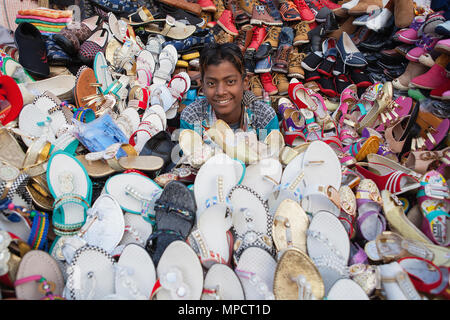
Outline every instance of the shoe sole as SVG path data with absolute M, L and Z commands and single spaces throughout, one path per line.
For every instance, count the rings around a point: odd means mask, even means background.
M 305 40 L 299 40 L 294 42 L 293 45 L 293 46 L 297 46 L 307 43 L 311 42 L 310 41 L 309 39 Z
M 418 84 L 417 84 L 410 82 L 410 85 L 413 86 L 409 88 L 418 88 L 428 90 L 432 90 L 437 88 L 434 88 L 428 87 Z
M 277 68 L 272 67 L 272 71 L 275 72 L 286 74 L 289 72 L 285 69 Z
M 283 22 L 269 22 L 256 19 L 251 19 L 250 22 L 251 25 L 263 25 L 278 26 L 282 26 L 283 24 Z
M 269 69 L 256 69 L 255 68 L 254 73 L 267 73 L 273 71 L 271 70 L 276 71 L 271 68 L 267 68 Z
M 445 45 L 436 44 L 437 45 L 433 48 L 437 51 L 448 55 L 450 54 L 450 47 Z
M 303 75 L 299 73 L 288 73 L 288 75 L 287 76 L 291 78 L 298 78 L 303 80 L 305 78 L 304 75 Z
M 232 35 L 236 36 L 240 35 L 236 32 L 234 32 L 230 30 L 226 27 L 219 21 L 217 21 L 217 24 L 223 28 L 226 32 Z
M 317 70 L 317 69 L 319 66 L 316 67 L 316 68 L 312 68 L 302 62 L 301 64 L 302 68 L 306 70 L 311 72 Z

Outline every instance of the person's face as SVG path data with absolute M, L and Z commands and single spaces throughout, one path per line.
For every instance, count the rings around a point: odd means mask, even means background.
M 248 85 L 248 78 L 243 79 L 242 75 L 231 62 L 225 60 L 217 65 L 209 65 L 204 72 L 203 83 L 203 93 L 215 111 L 217 116 L 227 122 L 230 121 L 238 121 L 241 111 L 241 103 L 244 91 Z

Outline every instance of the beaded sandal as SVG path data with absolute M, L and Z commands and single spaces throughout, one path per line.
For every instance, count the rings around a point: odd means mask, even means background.
M 273 217 L 269 213 L 269 209 L 267 203 L 260 195 L 250 188 L 243 185 L 237 185 L 230 190 L 228 196 L 232 210 L 232 216 L 233 230 L 235 231 L 234 256 L 234 261 L 239 261 L 240 256 L 244 250 L 250 247 L 258 247 L 263 249 L 273 256 L 274 252 L 272 234 Z
M 321 274 L 325 288 L 325 294 L 327 294 L 332 286 L 338 279 L 349 278 L 348 268 L 347 268 L 350 251 L 350 243 L 347 232 L 337 217 L 330 213 L 325 211 L 321 211 L 314 216 L 307 231 L 307 249 L 310 257 Z
M 152 291 L 150 299 L 163 300 L 199 300 L 202 294 L 203 288 L 203 272 L 201 264 L 196 254 L 186 242 L 182 241 L 174 241 L 167 246 L 159 261 L 156 268 L 157 276 L 157 280 Z
M 52 223 L 54 230 L 57 235 L 73 235 L 80 229 L 85 222 L 86 218 L 86 212 L 90 206 L 92 195 L 92 183 L 86 171 L 81 163 L 74 157 L 62 151 L 58 151 L 53 153 L 49 160 L 47 170 L 47 180 L 49 189 L 54 199 L 55 198 Z
M 136 244 L 128 244 L 123 250 L 115 267 L 115 295 L 119 297 L 122 300 L 148 300 L 150 296 L 156 280 L 156 272 L 155 267 L 151 258 L 144 248 Z

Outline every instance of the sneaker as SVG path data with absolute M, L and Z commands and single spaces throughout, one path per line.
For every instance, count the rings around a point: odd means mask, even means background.
M 255 56 L 256 60 L 261 60 L 272 54 L 273 49 L 269 42 L 263 42 L 256 51 L 256 52 Z
M 247 73 L 254 73 L 255 68 L 256 66 L 255 55 L 255 51 L 249 51 L 247 50 L 244 54 L 244 67 Z
M 216 12 L 217 9 L 213 1 L 211 0 L 196 0 L 197 4 L 201 6 L 202 11 L 207 12 Z
M 252 39 L 250 44 L 247 48 L 246 50 L 249 51 L 256 51 L 263 41 L 267 33 L 266 28 L 264 27 L 255 26 L 252 30 Z
M 320 2 L 333 11 L 337 10 L 341 8 L 341 5 L 338 4 L 328 0 L 320 0 Z
M 259 4 L 258 0 L 239 0 L 238 3 L 240 8 L 250 17 L 252 16 L 253 8 L 254 6 L 259 5 Z
M 293 48 L 292 45 L 285 44 L 279 46 L 277 52 L 276 56 L 274 60 L 274 65 L 271 70 L 278 72 L 288 74 L 289 56 Z
M 281 5 L 279 10 L 283 20 L 287 22 L 292 21 L 301 21 L 302 19 L 298 10 L 294 3 L 290 1 L 286 1 L 281 4 Z
M 216 8 L 216 11 L 214 13 L 214 19 L 215 21 L 219 20 L 221 15 L 222 15 L 222 12 L 226 9 L 224 4 L 223 1 L 225 0 L 212 0 Z
M 310 10 L 313 14 L 314 18 L 316 22 L 321 23 L 325 22 L 327 17 L 332 11 L 327 7 L 319 0 L 307 0 L 307 5 L 309 6 Z
M 274 83 L 273 79 L 270 73 L 262 73 L 264 74 L 260 74 L 260 77 L 262 85 L 265 91 L 270 95 L 274 95 L 278 93 L 278 90 Z
M 302 21 L 295 25 L 294 26 L 296 33 L 295 37 L 293 41 L 293 46 L 299 46 L 305 43 L 309 43 L 309 39 L 307 34 L 310 30 L 309 24 L 305 23 L 307 22 Z
M 239 29 L 239 33 L 237 37 L 234 39 L 234 43 L 236 43 L 243 53 L 247 50 L 246 49 L 251 42 L 252 36 L 252 30 L 248 30 L 246 31 L 242 29 Z
M 254 75 L 250 77 L 249 82 L 249 87 L 253 94 L 258 98 L 262 98 L 263 96 L 263 88 L 259 75 Z
M 250 21 L 251 25 L 263 25 L 261 24 L 272 26 L 282 26 L 283 24 L 282 20 L 277 20 L 272 17 L 268 12 L 266 6 L 262 5 L 257 5 L 253 7 L 252 17 Z
M 268 9 L 269 14 L 277 21 L 282 20 L 281 14 L 280 13 L 274 1 L 272 0 L 260 0 L 261 3 L 266 5 Z
M 304 79 L 305 77 L 305 72 L 301 66 L 301 63 L 306 56 L 306 54 L 302 52 L 303 53 L 300 53 L 296 52 L 298 51 L 292 50 L 289 56 L 288 75 L 288 77 L 293 78 Z
M 286 95 L 288 94 L 289 82 L 285 74 L 281 73 L 274 73 L 273 80 L 273 81 L 276 86 L 278 90 L 278 94 L 281 95 Z
M 272 60 L 270 55 L 265 58 L 256 62 L 256 64 L 254 72 L 257 73 L 266 73 L 271 72 L 272 68 Z
M 221 15 L 219 21 L 218 19 L 217 24 L 223 28 L 226 32 L 234 36 L 238 36 L 240 34 L 239 33 L 235 25 L 233 15 L 231 11 L 232 10 L 224 10 Z
M 278 48 L 279 43 L 279 39 L 282 28 L 277 26 L 272 26 L 268 28 L 266 36 L 264 40 L 264 42 L 268 42 L 271 46 L 273 50 L 274 49 Z
M 291 46 L 293 45 L 294 35 L 294 31 L 292 28 L 288 27 L 283 27 L 281 30 L 279 37 L 279 45 L 284 45 L 286 44 Z
M 308 5 L 305 1 L 306 0 L 294 0 L 294 3 L 296 6 L 300 15 L 302 21 L 309 23 L 311 23 L 315 21 L 315 16 Z
M 307 55 L 303 60 L 301 64 L 302 68 L 308 71 L 315 71 L 323 60 L 323 56 L 322 52 L 318 51 L 314 52 L 312 52 Z

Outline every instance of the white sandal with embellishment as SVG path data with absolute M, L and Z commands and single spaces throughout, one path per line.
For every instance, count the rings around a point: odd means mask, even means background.
M 175 240 L 165 250 L 159 261 L 156 269 L 157 273 L 157 281 L 152 293 L 152 298 L 156 297 L 156 300 L 200 300 L 203 289 L 203 271 L 199 260 L 196 254 L 186 242 Z
M 223 264 L 215 264 L 207 272 L 205 277 L 203 290 L 201 300 L 244 300 L 245 298 L 243 288 L 241 283 L 238 277 L 234 271 L 228 266 Z
M 311 258 L 321 274 L 325 285 L 325 293 L 327 294 L 335 282 L 340 279 L 349 277 L 348 268 L 347 269 L 350 252 L 350 243 L 348 235 L 343 225 L 336 216 L 329 212 L 323 211 L 319 211 L 313 218 L 309 226 L 307 233 L 307 250 L 310 258 Z
M 244 290 L 246 300 L 274 300 L 273 288 L 274 276 L 277 264 L 273 257 L 263 249 L 256 247 L 250 247 L 244 250 L 237 265 L 236 266 L 235 271 L 240 280 Z

